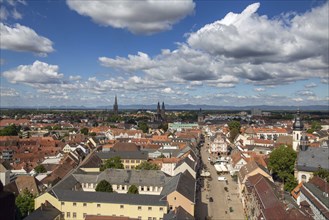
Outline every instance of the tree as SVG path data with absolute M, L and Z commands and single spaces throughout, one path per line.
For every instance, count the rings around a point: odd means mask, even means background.
M 80 133 L 86 135 L 88 135 L 89 131 L 89 129 L 85 127 L 81 129 L 80 128 Z
M 105 162 L 101 167 L 101 171 L 102 171 L 109 168 L 120 169 L 124 169 L 124 166 L 121 161 L 121 158 L 117 156 L 118 157 L 114 157 L 107 160 Z
M 159 125 L 158 128 L 158 129 L 162 129 L 165 133 L 168 129 L 168 123 L 163 123 Z
M 292 148 L 281 145 L 280 147 L 272 151 L 269 156 L 269 164 L 268 166 L 270 170 L 272 170 L 273 174 L 278 176 L 281 180 L 285 180 L 286 177 L 287 179 L 287 174 L 289 174 L 293 175 L 294 173 L 294 166 L 297 156 L 296 152 L 292 149 Z
M 233 142 L 236 137 L 240 132 L 241 126 L 240 122 L 236 121 L 232 120 L 234 121 L 230 121 L 228 124 L 228 126 L 230 130 L 230 138 L 229 138 L 231 143 L 233 143 Z
M 329 171 L 325 169 L 321 168 L 319 168 L 318 171 L 314 172 L 314 176 L 317 176 L 325 180 L 327 181 L 325 182 L 329 182 Z
M 39 174 L 39 173 L 43 173 L 47 172 L 46 168 L 41 164 L 37 166 L 33 169 Z
M 284 179 L 285 179 L 284 186 L 284 190 L 290 192 L 298 185 L 297 179 L 293 176 L 295 175 L 288 174 Z
M 234 121 L 230 121 L 228 124 L 229 129 L 231 130 L 235 128 L 236 129 L 237 129 L 240 133 L 241 125 L 239 121 L 232 120 Z
M 113 191 L 112 185 L 107 181 L 105 180 L 101 180 L 97 185 L 95 189 L 95 191 L 100 192 L 107 192 L 112 193 Z
M 26 217 L 28 214 L 34 210 L 34 201 L 35 197 L 29 190 L 25 188 L 22 193 L 19 194 L 16 198 L 15 203 L 19 211 L 22 218 Z
M 145 161 L 143 162 L 137 166 L 136 167 L 135 169 L 144 170 L 158 170 L 160 169 L 158 165 L 156 164 Z
M 235 128 L 234 127 L 231 131 L 230 129 L 230 135 L 229 139 L 231 143 L 233 143 L 237 135 L 239 135 L 239 131 Z
M 148 133 L 148 130 L 149 128 L 146 122 L 139 122 L 138 124 L 138 128 L 144 132 L 142 133 Z
M 129 188 L 127 193 L 130 194 L 139 194 L 138 187 L 135 185 L 131 185 Z
M 307 133 L 313 133 L 315 131 L 321 130 L 321 128 L 322 128 L 320 123 L 317 121 L 313 121 L 311 124 L 311 129 L 310 127 L 307 131 Z
M 19 132 L 21 127 L 20 126 L 16 126 L 15 124 L 7 126 L 1 130 L 0 131 L 0 136 L 17 136 Z

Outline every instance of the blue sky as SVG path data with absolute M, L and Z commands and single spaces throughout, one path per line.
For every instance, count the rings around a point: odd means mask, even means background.
M 328 76 L 329 58 L 328 1 L 237 1 L 233 0 L 201 1 L 184 0 L 162 1 L 153 0 L 127 1 L 83 1 L 76 0 L 50 1 L 0 0 L 1 38 L 1 66 L 0 107 L 15 106 L 82 106 L 91 107 L 112 105 L 117 94 L 119 104 L 155 104 L 159 101 L 168 104 L 207 104 L 224 106 L 267 105 L 328 105 Z

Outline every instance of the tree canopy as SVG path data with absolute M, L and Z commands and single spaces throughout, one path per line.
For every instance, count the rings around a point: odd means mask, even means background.
M 279 180 L 283 181 L 285 185 L 285 190 L 289 191 L 293 189 L 297 184 L 297 182 L 294 176 L 294 166 L 297 156 L 297 154 L 292 148 L 281 145 L 279 148 L 277 148 L 270 153 L 268 168 L 273 172 L 273 176 L 279 178 Z
M 232 120 L 234 121 L 230 121 L 228 124 L 228 126 L 230 130 L 230 137 L 229 139 L 232 144 L 233 142 L 236 137 L 240 132 L 241 126 L 240 122 L 238 121 Z
M 315 172 L 314 171 L 314 176 L 317 176 L 327 181 L 328 183 L 329 181 L 329 171 L 325 169 L 321 168 L 319 168 L 319 170 Z
M 135 169 L 144 170 L 158 170 L 160 169 L 158 165 L 156 164 L 145 161 L 143 162 L 137 166 L 136 167 Z
M 1 130 L 0 131 L 0 136 L 17 136 L 21 128 L 21 126 L 17 126 L 14 124 L 12 125 L 7 126 Z
M 149 128 L 146 122 L 139 122 L 138 124 L 138 128 L 144 132 L 142 133 L 148 133 L 148 130 Z
M 22 218 L 24 218 L 30 213 L 34 210 L 34 201 L 35 197 L 29 190 L 25 188 L 16 198 L 15 203 L 17 207 Z
M 107 192 L 112 193 L 113 191 L 112 185 L 107 181 L 105 180 L 101 180 L 97 185 L 95 189 L 95 191 L 100 192 Z
M 43 173 L 47 172 L 46 168 L 41 164 L 37 166 L 33 169 L 38 173 Z
M 105 162 L 101 167 L 101 171 L 102 171 L 109 168 L 120 169 L 124 169 L 124 166 L 122 162 L 121 163 L 121 158 L 117 156 L 118 157 L 114 157 L 107 160 Z
M 131 185 L 129 188 L 127 193 L 130 194 L 139 194 L 138 187 L 135 185 Z
M 81 129 L 80 128 L 80 133 L 86 135 L 88 135 L 89 131 L 89 129 L 85 127 Z

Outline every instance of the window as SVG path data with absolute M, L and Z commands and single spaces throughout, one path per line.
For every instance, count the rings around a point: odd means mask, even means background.
M 120 205 L 120 209 L 123 209 L 124 207 L 124 205 Z
M 147 187 L 147 191 L 150 191 L 150 187 Z
M 73 218 L 76 218 L 76 212 L 73 212 Z
M 66 217 L 65 216 L 65 212 L 62 212 L 61 215 L 62 218 Z
M 148 210 L 151 211 L 152 209 L 152 207 L 148 207 Z
M 140 160 L 136 160 L 136 163 L 140 163 Z
M 83 213 L 83 218 L 86 218 L 87 213 Z
M 153 220 L 157 220 L 157 218 L 155 217 L 153 217 Z
M 65 202 L 61 202 L 62 207 L 64 204 L 65 206 Z
M 86 207 L 87 205 L 87 203 L 83 203 L 83 206 Z
M 67 212 L 66 215 L 67 218 L 70 218 L 70 212 Z
M 74 201 L 73 206 L 76 206 L 76 203 Z
M 129 163 L 129 160 L 125 160 L 126 163 Z
M 138 210 L 142 210 L 142 207 L 140 206 L 138 206 Z
M 152 220 L 152 217 L 148 217 L 148 220 Z
M 307 179 L 306 175 L 302 175 L 301 178 L 302 178 L 302 182 L 306 182 L 307 180 Z
M 144 191 L 144 187 L 141 187 L 141 191 Z
M 119 184 L 118 186 L 117 184 L 117 190 L 121 189 L 120 188 Z
M 122 186 L 121 189 L 124 190 L 125 188 L 125 186 Z
M 101 204 L 97 204 L 98 209 L 100 206 L 101 208 Z
M 140 216 L 138 216 L 138 220 L 142 220 L 142 217 Z
M 131 160 L 131 163 L 135 163 L 135 160 Z
M 160 207 L 159 210 L 162 211 L 163 211 L 163 207 Z

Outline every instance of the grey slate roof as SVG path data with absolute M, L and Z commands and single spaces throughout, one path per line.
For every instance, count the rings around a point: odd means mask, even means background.
M 112 184 L 123 185 L 131 185 L 133 184 L 137 186 L 164 186 L 166 182 L 167 182 L 172 178 L 161 171 L 157 170 L 134 170 L 112 169 L 107 169 L 100 173 L 73 174 L 74 178 L 78 181 L 82 183 L 97 183 L 104 179 Z
M 194 203 L 195 201 L 195 181 L 192 175 L 188 172 L 183 172 L 185 173 L 180 173 L 173 177 L 164 187 L 161 193 L 161 195 L 166 196 L 175 191 L 179 192 L 182 195 Z
M 189 166 L 195 171 L 196 163 L 187 157 L 185 157 L 185 158 L 181 160 L 176 164 L 175 169 L 184 163 L 185 163 Z
M 109 159 L 110 158 L 117 157 L 117 156 L 121 158 L 122 159 L 133 159 L 146 160 L 148 159 L 148 155 L 146 152 L 138 151 L 119 151 L 113 152 L 115 151 L 110 151 L 108 152 L 97 152 L 97 156 L 103 160 Z
M 163 220 L 194 220 L 195 218 L 184 209 L 180 206 L 179 207 L 175 209 L 177 210 L 173 210 L 163 216 Z
M 317 171 L 320 167 L 324 169 L 329 170 L 329 153 L 328 148 L 318 147 L 309 147 L 304 151 L 299 151 L 297 159 L 297 169 L 300 171 L 307 171 L 312 172 Z
M 311 183 L 303 183 L 304 186 L 310 191 L 311 191 L 314 196 L 318 199 L 329 209 L 329 201 L 328 197 L 325 197 L 323 193 L 323 191 L 321 191 L 318 187 Z
M 50 204 L 47 204 L 47 206 L 43 205 L 42 204 L 42 208 L 40 207 L 27 216 L 24 220 L 53 220 L 61 214 L 61 211 L 57 209 Z
M 102 165 L 102 161 L 100 157 L 98 156 L 96 155 L 98 154 L 93 153 L 88 159 L 87 161 L 83 163 L 80 167 L 85 168 L 91 168 L 100 167 Z
M 61 201 L 77 202 L 81 202 L 104 203 L 124 204 L 139 205 L 162 206 L 167 206 L 167 201 L 161 201 L 162 195 L 151 195 L 129 194 L 110 193 L 104 192 L 94 192 L 76 191 L 57 189 L 53 189 L 53 195 Z

